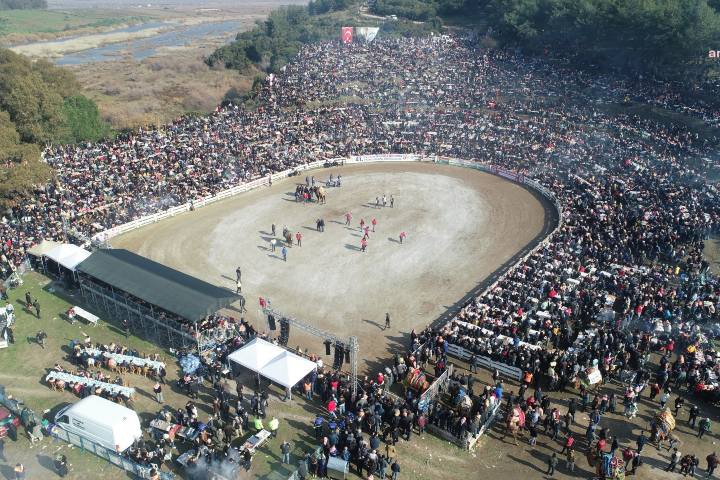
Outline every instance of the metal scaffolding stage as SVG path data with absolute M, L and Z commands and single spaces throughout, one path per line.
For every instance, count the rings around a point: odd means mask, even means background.
M 357 337 L 353 336 L 346 338 L 338 337 L 328 332 L 322 330 L 314 326 L 302 322 L 291 316 L 286 315 L 279 311 L 270 307 L 262 308 L 263 313 L 267 319 L 270 314 L 278 321 L 285 319 L 294 327 L 330 342 L 335 345 L 342 345 L 349 353 L 351 369 L 350 374 L 350 380 L 353 399 L 357 396 L 358 381 L 357 379 L 359 344 Z

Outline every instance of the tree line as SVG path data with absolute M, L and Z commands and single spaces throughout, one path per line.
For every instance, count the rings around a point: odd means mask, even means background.
M 488 27 L 492 27 L 492 35 L 506 45 L 514 45 L 540 54 L 557 53 L 572 58 L 578 65 L 597 66 L 632 74 L 688 82 L 702 81 L 719 72 L 717 62 L 708 58 L 708 50 L 720 48 L 720 0 L 375 0 L 371 5 L 371 10 L 378 15 L 396 15 L 423 21 L 458 15 L 476 19 L 476 24 L 485 32 Z
M 377 26 L 377 21 L 373 19 L 362 19 L 349 13 L 347 9 L 357 4 L 355 0 L 313 0 L 306 6 L 293 6 L 281 7 L 272 11 L 264 22 L 260 22 L 252 29 L 237 35 L 235 41 L 216 50 L 205 59 L 208 66 L 223 65 L 228 68 L 246 72 L 256 68 L 260 74 L 277 72 L 297 54 L 302 45 L 340 37 L 341 26 Z M 431 31 L 437 31 L 440 24 L 434 23 L 419 25 L 410 21 L 403 20 L 396 22 L 386 22 L 379 26 L 381 34 L 406 36 L 427 34 Z
M 0 10 L 30 9 L 47 9 L 47 0 L 0 0 Z
M 41 149 L 46 145 L 60 143 L 65 144 L 99 140 L 111 134 L 109 125 L 101 119 L 97 106 L 93 101 L 82 95 L 80 86 L 72 72 L 59 68 L 44 60 L 32 61 L 7 49 L 0 49 L 0 203 L 5 204 L 22 201 L 22 194 L 28 191 L 35 185 L 47 182 L 52 176 L 52 171 L 40 158 Z

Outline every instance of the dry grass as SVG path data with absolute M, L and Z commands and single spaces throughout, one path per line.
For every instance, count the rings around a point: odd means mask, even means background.
M 252 86 L 252 76 L 242 76 L 234 71 L 208 68 L 203 61 L 204 57 L 212 51 L 213 45 L 197 49 L 174 49 L 156 57 L 149 58 L 139 63 L 131 60 L 98 63 L 89 68 L 85 66 L 72 67 L 90 97 L 97 101 L 103 116 L 117 128 L 129 128 L 144 125 L 168 122 L 188 112 L 210 112 L 217 106 L 230 88 L 246 91 Z

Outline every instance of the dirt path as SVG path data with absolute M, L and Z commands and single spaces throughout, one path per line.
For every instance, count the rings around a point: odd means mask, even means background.
M 720 236 L 715 236 L 705 241 L 704 257 L 710 264 L 710 271 L 716 274 L 720 274 Z
M 515 184 L 487 174 L 461 168 L 426 164 L 388 164 L 355 166 L 311 172 L 324 181 L 330 173 L 343 175 L 344 187 L 329 190 L 327 206 L 298 204 L 292 199 L 296 181 L 304 182 L 300 176 L 130 233 L 111 242 L 114 247 L 126 248 L 215 284 L 234 289 L 234 270 L 239 264 L 243 271 L 243 289 L 249 311 L 246 316 L 261 330 L 268 328 L 257 312 L 257 297 L 269 298 L 277 309 L 340 336 L 358 335 L 367 370 L 373 371 L 380 360 L 386 360 L 391 353 L 404 350 L 412 328 L 423 328 L 437 318 L 535 238 L 544 226 L 544 207 L 530 192 Z M 284 226 L 303 235 L 302 247 L 290 247 L 287 262 L 270 249 L 271 224 L 276 223 L 278 237 Z M 377 218 L 377 233 L 371 233 L 367 253 L 359 252 L 361 217 L 368 223 Z M 319 353 L 322 343 L 292 331 L 290 342 Z M 396 207 L 374 208 L 375 196 L 395 195 Z M 315 219 L 325 218 L 326 232 L 315 232 Z M 344 213 L 353 213 L 352 227 L 345 227 Z M 391 315 L 391 329 L 384 330 L 385 312 Z M 406 230 L 408 238 L 402 246 L 397 235 Z

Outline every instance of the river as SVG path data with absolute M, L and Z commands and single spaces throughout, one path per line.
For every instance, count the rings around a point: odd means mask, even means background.
M 171 29 L 149 37 L 124 42 L 112 43 L 76 52 L 66 54 L 54 60 L 56 64 L 69 66 L 116 60 L 120 57 L 131 58 L 137 62 L 156 54 L 161 47 L 177 47 L 186 46 L 196 41 L 209 38 L 226 38 L 229 42 L 241 29 L 242 21 L 237 19 L 218 22 L 204 23 L 186 26 L 157 22 L 150 22 L 112 31 L 113 33 L 138 32 L 147 29 L 167 26 Z

